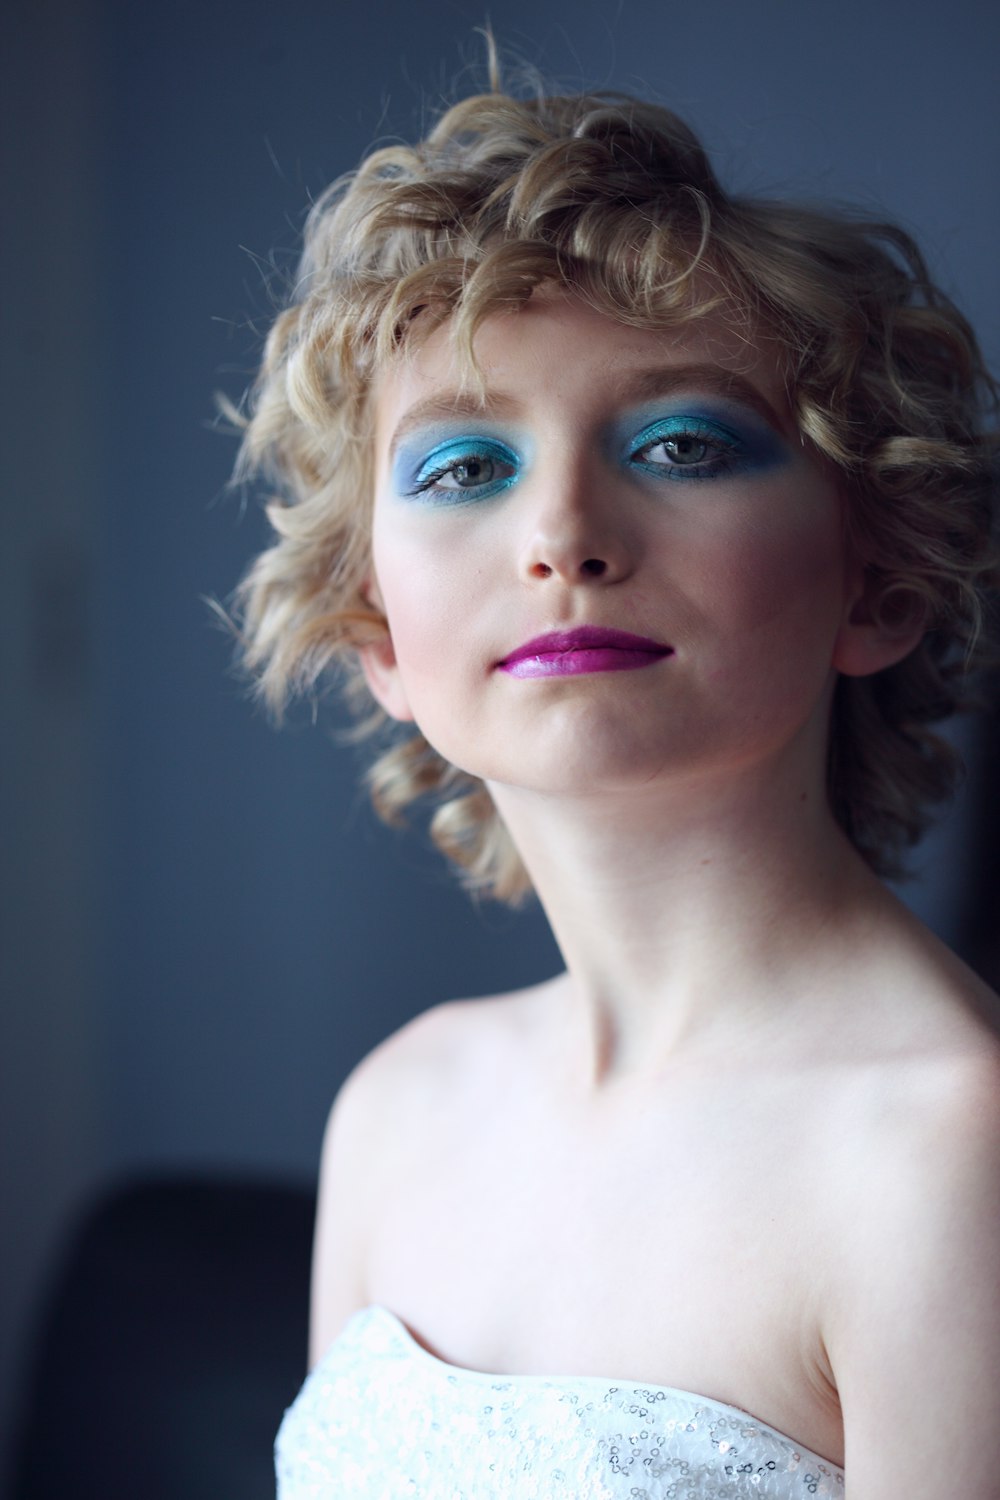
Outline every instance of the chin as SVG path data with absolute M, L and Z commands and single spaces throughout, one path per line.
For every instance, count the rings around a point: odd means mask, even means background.
M 490 764 L 474 771 L 486 781 L 550 797 L 582 797 L 639 792 L 671 774 L 683 776 L 698 764 L 699 757 L 685 754 L 678 746 L 640 745 L 626 741 L 619 736 L 597 737 L 540 747 L 532 755 L 494 757 Z

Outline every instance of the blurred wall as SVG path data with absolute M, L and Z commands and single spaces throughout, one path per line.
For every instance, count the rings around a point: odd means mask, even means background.
M 0 1308 L 0 1432 L 5 1427 L 37 1300 L 67 1225 L 96 1186 L 126 1174 L 180 1165 L 312 1179 L 327 1106 L 346 1071 L 383 1034 L 441 997 L 513 986 L 555 969 L 558 959 L 537 915 L 472 909 L 421 845 L 376 827 L 357 791 L 354 759 L 301 712 L 279 736 L 250 708 L 201 596 L 227 594 L 264 534 L 259 516 L 224 491 L 235 444 L 211 425 L 215 388 L 238 397 L 252 370 L 271 300 L 272 260 L 288 265 L 308 200 L 376 138 L 410 134 L 441 100 L 480 81 L 479 0 L 378 0 L 364 7 L 342 0 L 181 0 L 160 9 L 123 0 L 17 0 L 0 57 L 3 184 L 3 592 L 3 878 L 2 1185 L 6 1219 Z M 815 3 L 715 0 L 688 7 L 652 0 L 493 0 L 488 10 L 499 39 L 566 86 L 616 87 L 660 97 L 701 128 L 728 181 L 758 191 L 847 198 L 888 211 L 921 236 L 935 270 L 979 326 L 995 365 L 999 354 L 1000 100 L 995 78 L 1000 11 L 977 0 Z M 968 809 L 961 809 L 925 852 L 925 876 L 910 897 L 946 936 L 960 933 Z
M 5 12 L 0 58 L 0 504 L 0 1165 L 0 1490 L 14 1376 L 23 1359 L 29 1318 L 74 1203 L 109 1169 L 104 998 L 96 981 L 97 954 L 109 922 L 97 785 L 104 748 L 93 646 L 96 562 L 106 521 L 102 445 L 103 322 L 99 268 L 108 227 L 104 208 L 107 162 L 101 118 L 100 51 L 92 15 L 61 0 L 38 0 Z

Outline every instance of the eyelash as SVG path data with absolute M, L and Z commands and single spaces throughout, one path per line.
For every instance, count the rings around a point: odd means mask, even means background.
M 448 444 L 437 464 L 426 473 L 421 471 L 415 483 L 407 492 L 411 497 L 424 495 L 446 504 L 462 503 L 466 500 L 489 498 L 507 488 L 517 477 L 518 462 L 515 456 L 504 447 L 472 443 L 466 444 Z M 509 472 L 469 486 L 442 486 L 440 481 L 460 469 L 482 461 Z
M 743 445 L 736 436 L 721 426 L 699 419 L 673 417 L 645 429 L 627 451 L 628 462 L 658 479 L 688 481 L 710 479 L 735 471 L 744 455 Z M 441 504 L 457 504 L 491 498 L 509 487 L 518 477 L 519 459 L 505 446 L 470 440 L 450 443 L 444 446 L 436 463 L 428 470 L 423 466 L 406 494 L 413 499 L 421 495 Z M 643 456 L 660 445 L 692 441 L 705 447 L 705 456 L 691 463 L 654 462 Z M 444 485 L 441 480 L 478 461 L 508 471 L 471 485 Z
M 737 468 L 743 453 L 743 446 L 733 434 L 713 423 L 683 418 L 673 418 L 644 431 L 629 451 L 629 461 L 656 477 L 677 481 L 708 479 L 730 472 Z M 691 441 L 706 447 L 706 456 L 691 463 L 669 463 L 653 462 L 640 457 L 659 445 Z

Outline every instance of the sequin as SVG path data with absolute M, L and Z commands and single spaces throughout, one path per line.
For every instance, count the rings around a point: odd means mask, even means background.
M 844 1474 L 832 1464 L 737 1408 L 687 1392 L 608 1382 L 595 1377 L 498 1376 L 451 1367 L 423 1350 L 394 1315 L 377 1305 L 358 1312 L 307 1381 L 283 1420 L 276 1443 L 278 1500 L 571 1500 L 804 1500 L 811 1496 L 844 1498 Z

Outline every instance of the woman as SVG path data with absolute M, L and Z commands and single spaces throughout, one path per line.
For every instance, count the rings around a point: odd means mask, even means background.
M 339 1093 L 325 1140 L 315 1258 L 311 1376 L 278 1438 L 281 1496 L 672 1496 L 844 1494 L 852 1500 L 990 1500 L 999 1494 L 998 1046 L 982 1019 L 983 987 L 881 885 L 953 779 L 952 755 L 928 727 L 954 708 L 992 568 L 990 451 L 980 410 L 993 392 L 968 325 L 928 279 L 909 237 L 886 225 L 724 194 L 691 131 L 669 112 L 617 96 L 513 100 L 496 88 L 453 108 L 419 146 L 378 151 L 314 207 L 295 296 L 272 329 L 244 440 L 242 472 L 270 471 L 282 491 L 269 510 L 278 535 L 241 589 L 246 656 L 273 705 L 342 663 L 353 697 L 404 728 L 370 771 L 376 805 L 391 818 L 424 793 L 438 800 L 432 831 L 472 887 L 513 903 L 534 889 L 559 940 L 567 972 L 526 992 L 436 1006 L 364 1059 Z

